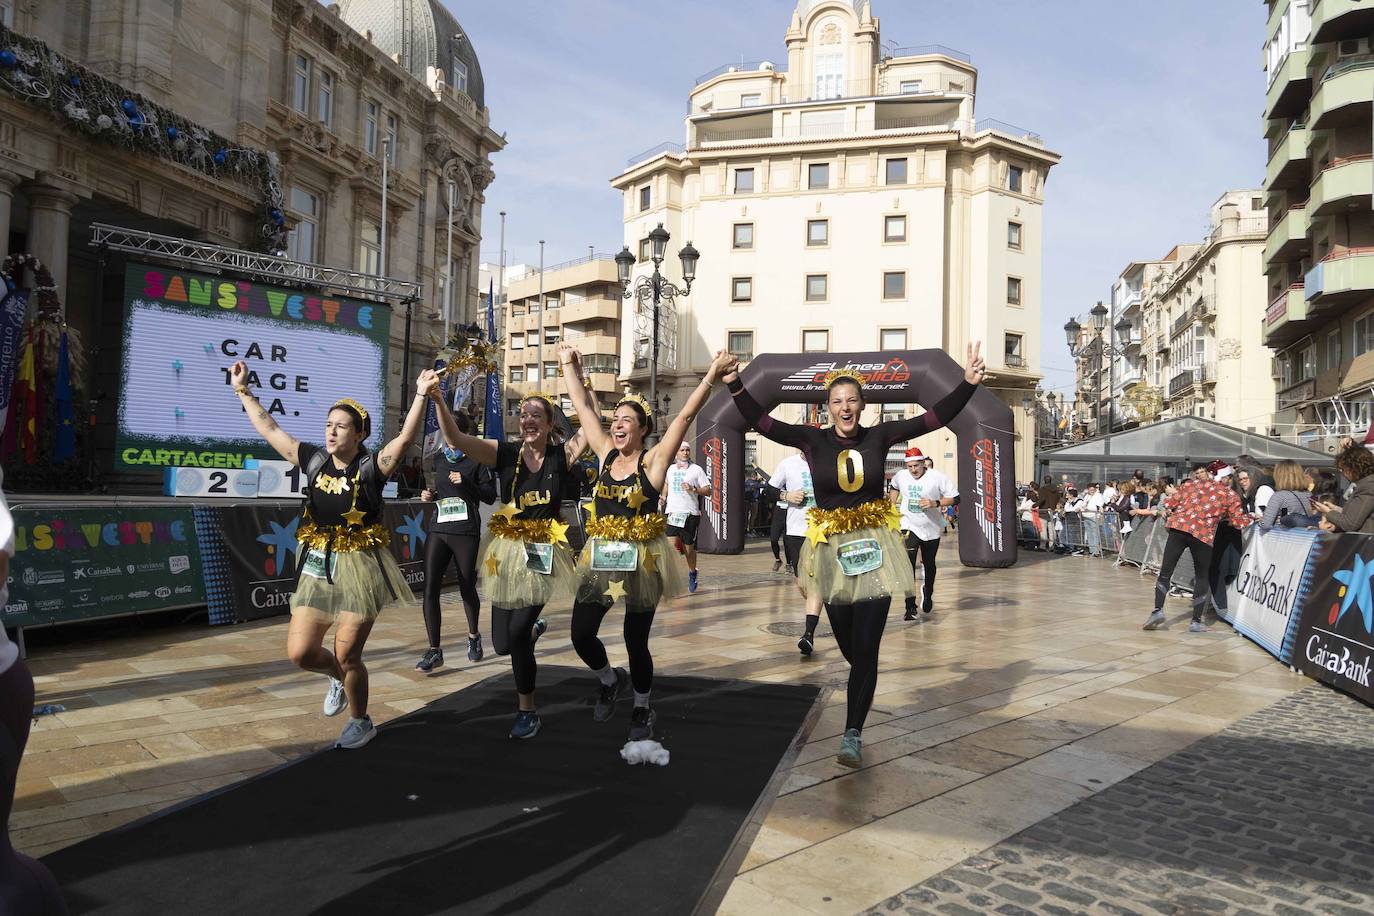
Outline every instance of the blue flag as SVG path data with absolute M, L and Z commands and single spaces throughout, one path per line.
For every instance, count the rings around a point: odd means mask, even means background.
M 70 363 L 68 347 L 68 335 L 65 326 L 61 332 L 58 359 L 56 370 L 56 384 L 55 388 L 56 418 L 52 456 L 54 462 L 63 461 L 75 456 L 75 434 L 73 398 L 70 381 Z
M 496 372 L 488 373 L 484 422 L 484 437 L 500 441 L 504 438 L 500 373 L 499 366 Z M 489 291 L 487 307 L 487 335 L 493 344 L 499 344 L 496 334 L 494 312 L 494 283 L 489 283 Z

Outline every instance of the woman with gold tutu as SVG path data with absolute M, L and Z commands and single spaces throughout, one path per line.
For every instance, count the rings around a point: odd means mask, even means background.
M 299 543 L 296 587 L 291 599 L 287 654 L 302 669 L 327 675 L 331 683 L 322 708 L 327 717 L 349 708 L 350 717 L 335 747 L 358 748 L 369 742 L 377 732 L 368 714 L 368 673 L 360 655 L 377 617 L 386 607 L 415 604 L 411 589 L 389 549 L 390 531 L 380 523 L 384 501 L 381 490 L 422 427 L 427 396 L 439 383 L 433 370 L 420 373 L 415 396 L 399 436 L 386 443 L 373 457 L 364 444 L 372 431 L 368 411 L 351 397 L 337 401 L 327 415 L 324 448 L 300 442 L 276 424 L 247 386 L 248 370 L 241 360 L 230 369 L 230 381 L 256 431 L 287 461 L 300 468 L 306 481 L 304 506 L 297 534 Z M 336 624 L 333 653 L 323 647 L 324 634 Z
M 723 377 L 746 423 L 773 441 L 801 449 L 812 472 L 816 506 L 808 511 L 808 528 L 799 559 L 798 582 L 805 594 L 820 593 L 837 643 L 851 668 L 848 684 L 846 729 L 837 762 L 853 768 L 861 764 L 861 731 L 875 693 L 880 643 L 892 597 L 914 595 L 914 585 L 898 528 L 899 512 L 885 497 L 884 461 L 891 446 L 940 428 L 962 410 L 986 372 L 977 344 L 969 343 L 965 381 L 921 416 L 864 427 L 859 423 L 864 406 L 863 379 L 851 371 L 835 371 L 826 377 L 827 408 L 834 425 L 823 429 L 783 423 L 769 416 L 748 393 L 735 370 Z
M 557 593 L 571 594 L 573 577 L 572 556 L 560 510 L 562 494 L 570 482 L 570 468 L 585 447 L 585 432 L 574 433 L 551 396 L 538 392 L 522 399 L 519 410 L 519 441 L 503 442 L 462 434 L 447 410 L 438 410 L 441 431 L 450 448 L 460 449 L 479 463 L 495 467 L 498 480 L 497 496 L 501 506 L 491 517 L 478 564 L 480 588 L 492 605 L 492 643 L 497 655 L 510 655 L 518 698 L 518 709 L 510 738 L 532 738 L 541 727 L 534 696 L 537 670 L 533 642 L 544 632 L 543 607 Z
M 580 352 L 566 342 L 559 347 L 560 362 L 587 441 L 597 457 L 600 470 L 594 488 L 592 515 L 586 526 L 587 541 L 577 566 L 577 586 L 572 622 L 572 641 L 579 656 L 597 675 L 601 683 L 594 707 L 594 720 L 607 722 L 627 685 L 633 685 L 634 698 L 629 741 L 652 739 L 655 715 L 649 705 L 654 665 L 648 646 L 649 633 L 659 601 L 688 593 L 687 565 L 666 534 L 666 518 L 659 510 L 659 498 L 669 469 L 692 421 L 706 402 L 713 384 L 738 361 L 719 351 L 707 373 L 656 445 L 646 450 L 644 440 L 653 431 L 648 403 L 636 395 L 627 396 L 616 405 L 609 434 L 602 430 L 599 410 L 583 382 Z M 625 599 L 626 613 L 623 633 L 631 672 L 611 667 L 598 635 L 601 622 L 619 597 Z

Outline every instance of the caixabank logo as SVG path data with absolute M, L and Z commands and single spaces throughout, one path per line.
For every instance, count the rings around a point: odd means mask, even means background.
M 1302 622 L 1303 632 L 1298 650 L 1300 664 L 1308 673 L 1362 696 L 1374 698 L 1374 689 L 1371 685 L 1371 670 L 1374 666 L 1374 559 L 1364 558 L 1356 548 L 1366 539 L 1344 536 L 1330 543 L 1330 551 L 1315 579 L 1323 584 L 1307 603 Z
M 269 530 L 257 536 L 256 540 L 266 546 L 262 564 L 263 572 L 268 576 L 274 578 L 286 575 L 290 570 L 294 570 L 293 560 L 298 551 L 297 530 L 301 520 L 300 516 L 295 516 L 284 526 L 274 521 L 268 520 Z

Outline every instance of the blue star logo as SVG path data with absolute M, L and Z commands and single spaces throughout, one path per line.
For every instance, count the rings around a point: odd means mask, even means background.
M 417 546 L 425 542 L 427 534 L 423 526 L 423 511 L 404 516 L 405 520 L 397 529 L 398 534 L 410 537 L 412 545 Z
M 294 556 L 298 550 L 297 531 L 301 519 L 297 515 L 287 526 L 282 526 L 274 521 L 269 521 L 270 531 L 256 537 L 258 541 L 274 548 L 275 564 L 274 574 L 280 574 L 286 567 L 288 554 Z
M 1374 595 L 1371 591 L 1371 578 L 1374 578 L 1374 562 L 1367 563 L 1362 557 L 1356 555 L 1351 569 L 1337 571 L 1332 576 L 1347 588 L 1336 619 L 1337 624 L 1352 606 L 1357 604 L 1367 632 L 1374 632 Z

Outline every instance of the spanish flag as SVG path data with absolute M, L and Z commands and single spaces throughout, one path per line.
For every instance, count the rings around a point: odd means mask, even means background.
M 20 408 L 21 412 L 19 419 L 19 446 L 26 461 L 30 464 L 36 463 L 37 425 L 36 419 L 37 401 L 37 387 L 35 346 L 32 329 L 30 329 L 23 347 L 15 383 L 14 394 L 15 407 Z

